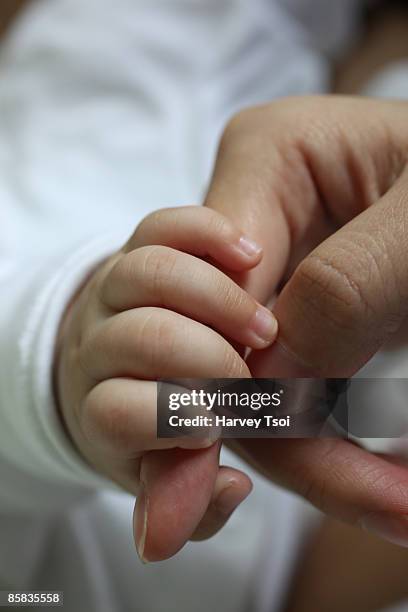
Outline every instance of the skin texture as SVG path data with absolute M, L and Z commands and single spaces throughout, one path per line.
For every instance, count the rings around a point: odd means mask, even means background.
M 221 337 L 191 321 L 190 339 L 199 346 L 211 346 L 210 355 L 224 355 L 220 362 L 199 360 L 190 375 L 215 376 L 304 376 L 350 376 L 400 327 L 407 314 L 408 273 L 406 152 L 408 139 L 407 104 L 348 98 L 292 98 L 239 113 L 228 126 L 220 143 L 219 154 L 205 205 L 236 221 L 263 247 L 263 254 L 230 273 L 261 304 L 277 297 L 274 309 L 280 324 L 279 340 L 268 349 L 252 351 L 246 364 Z M 137 318 L 137 308 L 114 315 L 96 312 L 97 328 L 92 332 L 92 296 L 103 297 L 104 308 L 111 308 L 106 288 L 112 281 L 112 273 L 119 284 L 125 267 L 113 258 L 95 274 L 77 301 L 62 340 L 58 387 L 64 420 L 81 453 L 97 468 L 136 494 L 141 468 L 140 453 L 162 448 L 163 442 L 155 440 L 152 422 L 152 390 L 143 382 L 143 414 L 129 400 L 116 410 L 105 398 L 114 397 L 118 387 L 136 389 L 129 394 L 121 390 L 121 398 L 142 397 L 141 383 L 132 379 L 143 374 L 154 378 L 162 367 L 152 358 L 145 366 L 137 342 L 129 346 L 129 338 L 146 317 Z M 375 518 L 376 531 L 405 543 L 408 508 L 408 473 L 406 468 L 342 440 L 245 440 L 232 442 L 235 451 L 272 480 L 304 496 L 323 511 L 350 523 L 367 525 L 365 517 Z M 182 464 L 178 473 L 176 460 L 165 479 L 157 466 L 139 499 L 135 520 L 136 542 L 143 541 L 143 557 L 154 561 L 174 554 L 194 532 L 213 533 L 224 523 L 210 507 L 217 484 L 216 449 L 203 450 L 204 459 L 186 469 L 185 457 L 177 452 Z M 182 526 L 175 541 L 173 532 L 164 533 L 156 523 L 172 489 L 172 481 L 180 491 L 185 484 L 189 521 L 173 523 Z M 128 268 L 132 285 L 135 247 L 143 251 L 146 228 L 143 224 L 124 251 L 132 264 Z M 78 336 L 84 342 L 78 384 L 72 384 L 76 366 Z M 234 482 L 243 497 L 250 491 L 242 474 Z M 121 457 L 106 453 L 113 446 L 120 440 Z M 189 359 L 173 372 L 165 370 L 165 375 L 180 375 Z M 126 315 L 126 333 L 122 334 L 118 319 Z M 106 380 L 90 390 L 91 382 L 102 375 Z M 249 306 L 241 308 L 239 316 L 248 321 Z M 138 370 L 116 370 L 118 361 Z M 241 342 L 242 324 L 232 341 Z M 199 240 L 197 256 L 207 256 Z M 81 379 L 84 368 L 90 380 L 86 384 Z M 168 353 L 161 344 L 157 359 Z M 177 346 L 177 356 L 190 349 Z M 242 293 L 236 303 L 248 304 Z M 218 331 L 230 333 L 220 321 Z M 131 380 L 111 381 L 110 375 Z M 150 346 L 156 325 L 147 337 Z M 168 251 L 164 252 L 163 266 L 167 266 Z M 162 467 L 165 473 L 168 459 L 163 457 Z M 103 442 L 103 453 L 93 445 Z M 80 396 L 70 398 L 73 389 Z M 182 318 L 183 330 L 189 319 Z M 123 432 L 117 422 L 126 424 Z M 173 503 L 175 515 L 181 516 Z M 163 487 L 153 485 L 161 480 Z
M 408 294 L 408 238 L 407 225 L 408 175 L 406 167 L 408 138 L 408 103 L 337 97 L 312 97 L 288 99 L 239 113 L 229 124 L 221 141 L 216 166 L 205 204 L 235 219 L 263 246 L 264 256 L 256 269 L 240 276 L 240 284 L 263 303 L 275 298 L 274 310 L 279 322 L 279 340 L 269 349 L 251 353 L 247 362 L 252 374 L 260 377 L 351 376 L 402 326 L 407 314 Z M 302 495 L 322 510 L 346 521 L 365 525 L 402 544 L 407 544 L 408 474 L 406 467 L 369 453 L 345 440 L 238 440 L 234 448 L 269 478 Z M 365 522 L 367 514 L 379 520 Z
M 159 508 L 164 502 L 169 502 L 169 508 L 176 498 L 172 491 L 178 491 L 177 487 L 167 486 L 172 483 L 179 482 L 183 488 L 183 492 L 188 494 L 188 484 L 191 484 L 191 496 L 196 494 L 195 482 L 200 482 L 202 486 L 200 490 L 204 493 L 198 505 L 177 509 L 173 517 L 169 517 L 177 528 L 177 518 L 179 511 L 192 517 L 187 530 L 192 531 L 198 522 L 195 534 L 200 537 L 207 537 L 216 531 L 225 521 L 229 513 L 225 511 L 225 506 L 221 512 L 215 501 L 223 490 L 230 489 L 231 482 L 236 491 L 236 500 L 240 501 L 250 491 L 250 483 L 244 476 L 224 468 L 218 470 L 217 464 L 218 446 L 192 452 L 184 450 L 182 456 L 172 451 L 162 451 L 165 455 L 169 471 L 161 474 L 159 469 L 152 478 L 153 486 L 153 501 L 150 505 L 151 512 L 155 512 L 155 500 L 157 499 Z M 339 68 L 334 86 L 337 92 L 355 93 L 377 69 L 391 60 L 407 57 L 406 35 L 408 21 L 405 12 L 392 14 L 385 19 L 383 14 L 375 21 L 363 43 L 348 61 L 344 62 Z M 386 561 L 379 566 L 392 567 L 392 559 L 399 563 L 397 570 L 404 564 L 404 558 L 400 556 L 401 549 L 383 547 L 382 543 L 374 549 L 368 536 L 343 525 L 328 521 L 324 531 L 326 540 L 329 539 L 329 548 L 328 553 L 332 555 L 334 543 L 339 542 L 341 549 L 345 541 L 357 543 L 359 551 L 367 543 L 365 560 L 375 558 Z M 310 469 L 313 474 L 313 460 L 320 456 L 312 449 L 307 441 L 303 444 L 295 440 L 294 445 L 300 457 L 299 470 L 303 464 L 302 456 L 312 454 L 311 465 L 306 461 L 304 484 L 301 476 L 299 479 L 301 484 L 289 482 L 289 486 L 302 493 L 303 492 L 314 501 L 319 495 L 324 499 L 332 495 L 325 490 L 331 488 L 322 485 L 322 480 L 318 477 L 315 487 L 309 487 L 310 477 L 306 471 Z M 169 532 L 162 533 L 158 530 L 157 537 L 151 540 L 152 556 L 158 558 L 171 555 L 187 535 L 179 533 L 180 539 L 174 543 L 168 540 Z M 2 1 L 0 9 L 0 35 L 5 31 L 17 11 L 27 4 L 24 0 Z M 313 582 L 313 575 L 309 574 L 301 585 L 304 589 L 306 584 L 312 584 L 311 595 L 303 590 L 300 597 L 294 604 L 293 610 L 298 609 L 315 609 L 317 590 L 312 590 L 317 586 Z M 255 462 L 259 469 L 288 485 L 288 477 L 279 478 L 279 470 L 272 470 L 264 465 L 274 460 L 274 452 L 267 451 L 266 456 L 263 449 L 250 458 L 250 462 Z M 126 470 L 122 463 L 116 467 L 109 467 L 108 473 L 119 471 L 122 475 L 130 469 L 131 474 L 124 486 L 133 491 L 136 481 L 135 474 L 140 472 L 140 460 L 136 458 L 133 463 L 126 459 Z M 348 609 L 363 610 L 379 609 L 379 602 L 372 603 L 369 599 L 362 599 L 363 590 L 361 580 L 353 591 L 358 601 L 350 605 L 350 599 L 346 601 Z M 327 580 L 328 592 L 323 594 L 320 609 L 334 610 L 333 603 L 342 601 L 340 596 L 333 597 L 333 588 L 342 583 L 337 572 L 332 581 Z M 338 467 L 340 458 L 345 457 L 344 448 L 331 449 L 330 443 L 323 456 L 332 457 L 334 467 Z M 252 279 L 248 282 L 254 283 L 254 294 L 263 295 L 262 282 Z M 395 473 L 390 480 L 390 487 L 396 487 L 400 473 Z M 310 248 L 305 240 L 299 254 L 294 261 Z M 323 565 L 327 571 L 325 561 L 328 554 L 321 545 Z M 275 449 L 277 454 L 286 452 L 286 444 L 281 448 L 278 443 Z M 383 462 L 382 469 L 390 476 L 388 462 Z M 264 362 L 263 358 L 252 357 L 254 361 L 253 370 L 257 369 L 256 361 Z M 334 501 L 334 513 L 338 515 L 340 504 Z M 235 446 L 243 456 L 248 450 L 237 445 Z M 150 532 L 154 532 L 156 520 L 153 515 Z M 374 570 L 375 585 L 380 578 L 385 583 L 384 574 L 376 578 Z M 206 515 L 201 515 L 207 505 L 210 501 Z M 202 475 L 195 481 L 191 474 Z M 370 581 L 367 592 L 373 594 Z M 345 514 L 350 521 L 350 514 L 346 507 Z M 317 564 L 317 575 L 321 576 L 321 570 Z M 263 146 L 257 152 L 264 156 Z M 157 460 L 158 454 L 153 452 L 151 456 Z M 344 594 L 345 590 L 341 588 L 338 595 Z M 357 563 L 360 576 L 362 566 Z M 405 584 L 405 573 L 400 584 Z M 153 474 L 155 461 L 151 460 Z M 322 493 L 318 495 L 315 490 L 322 489 Z M 159 513 L 157 513 L 157 524 L 159 529 Z M 387 595 L 382 601 L 391 601 Z M 369 462 L 367 470 L 374 468 Z M 275 257 L 281 257 L 281 253 L 275 253 Z M 153 550 L 158 542 L 158 551 Z M 368 577 L 372 578 L 372 573 L 367 572 Z M 263 180 L 261 176 L 260 184 L 261 190 Z M 398 571 L 389 577 L 392 583 L 392 578 Z M 242 279 L 242 284 L 246 283 L 247 279 Z M 384 3 L 385 7 L 389 8 L 389 4 Z M 381 479 L 381 472 L 376 476 Z M 401 585 L 396 590 L 401 592 Z M 400 487 L 405 486 L 403 480 Z M 336 222 L 333 227 L 339 227 Z M 260 460 L 256 455 L 262 455 Z M 364 499 L 364 489 L 361 497 Z M 391 550 L 393 554 L 386 555 Z M 319 449 L 323 453 L 323 446 Z M 406 594 L 403 588 L 401 593 Z M 100 467 L 97 458 L 96 463 Z M 405 508 L 405 504 L 399 507 Z M 169 458 L 174 460 L 169 462 Z
M 136 546 L 142 559 L 158 560 L 172 556 L 191 536 L 201 537 L 214 531 L 207 523 L 201 530 L 200 523 L 206 509 L 217 529 L 225 522 L 232 510 L 249 494 L 252 484 L 246 475 L 232 468 L 218 468 L 219 444 L 214 444 L 214 431 L 204 438 L 157 439 L 156 434 L 156 378 L 180 378 L 249 377 L 250 373 L 242 357 L 231 343 L 261 348 L 268 346 L 276 337 L 277 324 L 272 314 L 219 269 L 201 258 L 208 258 L 219 266 L 236 273 L 257 265 L 262 256 L 261 248 L 249 241 L 235 225 L 221 214 L 208 208 L 185 207 L 174 209 L 164 209 L 145 218 L 124 247 L 99 266 L 86 282 L 68 309 L 61 326 L 55 362 L 55 388 L 61 416 L 70 437 L 83 458 L 95 469 L 138 497 L 138 512 L 134 518 Z M 167 520 L 163 522 L 163 512 L 167 513 Z
M 403 42 L 406 38 L 401 33 L 406 26 L 406 13 L 393 13 L 389 3 L 382 3 L 386 11 L 379 14 L 379 18 L 374 18 L 361 46 L 353 52 L 350 62 L 346 61 L 340 65 L 334 86 L 337 91 L 350 92 L 357 91 L 361 85 L 376 70 L 392 59 L 398 59 L 406 56 L 406 48 Z M 24 0 L 9 0 L 1 3 L 0 16 L 0 35 L 5 32 L 16 15 L 29 3 Z M 211 507 L 201 522 L 203 533 L 211 533 L 217 530 L 217 526 L 222 524 L 224 517 L 220 518 L 218 513 Z M 282 242 L 275 253 L 273 264 L 278 271 L 287 259 L 287 255 L 282 248 Z M 268 177 L 272 174 L 267 167 L 267 175 L 260 177 L 259 181 L 253 184 L 253 195 L 259 188 L 261 192 L 267 184 L 267 189 L 271 189 Z M 265 147 L 261 142 L 260 147 L 256 147 L 255 156 L 257 161 L 266 155 L 270 155 L 270 146 Z M 322 222 L 324 227 L 315 227 L 317 235 L 323 235 L 330 232 L 333 228 L 332 219 L 329 220 L 330 227 L 326 228 L 326 220 Z M 294 261 L 302 256 L 302 249 L 304 253 L 309 250 L 308 241 L 303 237 L 299 255 L 296 257 L 292 251 L 290 259 Z M 254 286 L 253 290 L 255 295 L 263 296 L 262 281 L 254 279 L 250 281 Z M 131 471 L 130 481 L 125 486 L 134 490 L 134 472 L 138 472 L 140 467 L 137 460 Z M 307 208 L 306 203 L 314 199 L 309 195 L 304 199 L 301 194 L 302 206 Z M 285 220 L 275 217 L 276 226 L 282 223 L 282 229 L 285 229 Z M 222 147 L 226 148 L 225 142 L 229 137 L 231 129 L 227 130 L 228 136 L 224 136 Z M 305 490 L 309 491 L 310 497 L 314 499 L 315 495 L 310 488 L 305 485 Z M 302 163 L 289 159 L 289 166 L 294 161 L 298 165 L 298 169 L 303 168 Z M 66 326 L 66 320 L 60 328 L 70 330 L 70 326 Z M 270 262 L 264 261 L 264 269 L 269 268 Z M 254 362 L 252 366 L 256 372 L 257 367 L 255 363 L 257 358 L 253 358 Z M 296 148 L 289 147 L 290 151 L 298 154 Z M 220 203 L 213 198 L 212 201 L 217 207 Z M 316 488 L 322 487 L 318 478 Z M 320 220 L 316 219 L 315 226 L 320 225 Z M 71 434 L 71 427 L 66 425 L 70 436 Z M 295 442 L 295 446 L 299 448 L 301 444 Z M 232 156 L 230 147 L 227 155 Z M 59 392 L 59 383 L 57 383 L 57 395 Z M 315 241 L 312 236 L 311 241 L 312 246 Z M 248 220 L 251 214 L 245 213 Z M 306 441 L 305 446 L 305 453 L 308 446 Z M 297 490 L 303 487 L 293 486 Z M 301 133 L 305 126 L 301 125 Z M 95 462 L 99 466 L 99 458 Z M 300 120 L 302 125 L 304 123 L 304 119 Z M 230 188 L 234 189 L 231 182 Z M 337 226 L 336 220 L 333 227 Z M 307 168 L 304 174 L 308 174 Z M 116 473 L 116 467 L 112 470 Z M 119 471 L 123 470 L 121 465 Z M 63 343 L 60 341 L 60 348 Z M 247 281 L 243 280 L 243 285 Z M 242 448 L 240 452 L 244 454 Z M 252 215 L 257 214 L 253 211 Z

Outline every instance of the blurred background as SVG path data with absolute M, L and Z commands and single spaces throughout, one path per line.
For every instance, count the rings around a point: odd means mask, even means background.
M 293 573 L 296 586 L 285 605 L 287 612 L 365 612 L 385 609 L 408 597 L 408 551 L 386 543 L 330 519 L 322 519 L 314 533 L 314 538 L 306 540 Z M 334 58 L 331 73 L 331 91 L 335 93 L 352 94 L 372 94 L 382 90 L 397 97 L 408 97 L 408 1 L 386 0 L 369 2 L 361 9 L 359 30 L 351 39 L 347 50 Z M 1 42 L 5 41 L 20 17 L 29 6 L 42 0 L 0 0 L 0 60 L 1 56 Z M 144 578 L 154 594 L 154 588 L 165 589 L 163 582 L 157 587 L 157 580 L 162 581 L 174 577 L 179 569 L 176 564 L 173 574 L 157 569 L 148 569 L 150 579 Z M 193 612 L 191 607 L 182 607 L 177 612 Z M 344 0 L 326 0 L 326 4 L 334 5 Z M 209 565 L 204 554 L 201 568 Z M 170 602 L 167 609 L 171 611 L 175 609 Z M 135 553 L 129 546 L 128 555 Z M 109 523 L 109 511 L 104 518 Z M 193 565 L 185 564 L 192 572 Z M 251 604 L 248 604 L 248 612 L 252 612 Z M 231 583 L 235 577 L 231 570 Z M 219 558 L 224 558 L 218 550 Z
M 387 64 L 403 59 L 408 59 L 408 2 L 404 0 L 374 0 L 367 2 L 367 7 L 363 8 L 361 17 L 364 30 L 364 35 L 336 68 L 336 73 L 333 90 L 344 93 L 358 93 L 368 80 Z M 28 5 L 39 0 L 0 0 L 0 36 L 4 35 L 13 24 L 13 22 Z

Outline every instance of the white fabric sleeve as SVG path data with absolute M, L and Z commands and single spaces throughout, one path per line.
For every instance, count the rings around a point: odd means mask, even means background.
M 142 92 L 152 81 L 150 65 L 134 70 L 135 57 L 147 57 L 147 53 L 128 51 L 140 40 L 138 19 L 129 29 L 129 14 L 133 14 L 134 4 L 126 0 L 114 6 L 107 0 L 45 0 L 31 4 L 0 47 L 0 446 L 0 513 L 58 511 L 78 498 L 104 488 L 119 489 L 116 485 L 94 472 L 81 458 L 71 443 L 58 417 L 52 394 L 52 362 L 57 329 L 66 305 L 82 281 L 98 263 L 124 243 L 138 223 L 147 213 L 163 204 L 172 186 L 172 176 L 178 175 L 166 160 L 175 157 L 172 151 L 162 151 L 158 143 L 173 141 L 163 130 L 160 111 L 152 115 L 150 98 Z M 167 177 L 161 174 L 162 181 L 157 180 L 157 167 L 169 168 Z
M 0 356 L 2 366 L 0 370 L 0 509 L 11 508 L 30 511 L 59 508 L 87 492 L 97 488 L 120 489 L 115 484 L 94 472 L 79 455 L 68 438 L 57 413 L 52 390 L 52 363 L 57 332 L 66 305 L 89 271 L 100 261 L 123 244 L 123 236 L 108 235 L 90 242 L 67 257 L 65 252 L 39 262 L 17 259 L 0 268 L 0 292 L 3 297 L 0 308 L 0 327 L 1 331 Z

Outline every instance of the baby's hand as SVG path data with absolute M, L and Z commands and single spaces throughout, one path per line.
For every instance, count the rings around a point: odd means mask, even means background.
M 180 448 L 193 449 L 210 447 L 214 440 L 189 438 L 161 439 L 156 438 L 156 378 L 199 378 L 250 377 L 245 361 L 227 340 L 257 349 L 266 347 L 276 338 L 277 324 L 272 314 L 216 267 L 200 258 L 206 257 L 230 271 L 242 272 L 256 266 L 261 258 L 261 250 L 248 239 L 228 220 L 219 213 L 200 206 L 161 210 L 146 217 L 123 248 L 100 266 L 75 298 L 62 323 L 56 362 L 56 387 L 61 415 L 74 444 L 89 464 L 134 494 L 138 493 L 143 474 L 142 455 L 148 451 Z M 204 502 L 211 498 L 217 466 L 217 452 L 214 451 L 213 481 L 208 477 L 199 490 Z M 199 517 L 191 517 L 191 525 L 198 522 Z

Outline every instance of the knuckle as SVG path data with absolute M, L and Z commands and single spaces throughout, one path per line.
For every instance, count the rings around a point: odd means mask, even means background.
M 138 227 L 142 227 L 148 225 L 156 226 L 159 223 L 165 209 L 161 209 L 151 212 L 144 217 Z
M 299 113 L 299 97 L 290 96 L 267 103 L 241 109 L 230 118 L 227 123 L 221 138 L 221 143 L 223 140 L 228 141 L 240 136 L 244 133 L 247 135 L 252 134 L 257 131 L 262 134 L 267 126 L 274 123 L 277 119 L 286 121 L 288 125 L 293 123 L 294 116 L 298 117 Z M 302 96 L 302 103 L 308 107 L 313 105 L 314 96 Z
M 105 297 L 110 296 L 111 288 L 119 286 L 129 280 L 129 276 L 132 272 L 132 265 L 133 257 L 132 259 L 133 252 L 119 258 L 111 268 L 105 277 L 103 282 L 101 294 Z
M 169 283 L 170 279 L 174 274 L 178 256 L 176 251 L 170 248 L 161 246 L 150 246 L 141 248 L 139 254 L 141 258 L 140 264 L 141 266 L 141 276 L 144 282 L 148 284 L 156 295 L 163 296 L 165 290 Z
M 165 209 L 159 209 L 161 210 L 156 210 L 146 215 L 138 225 L 134 233 L 134 238 L 145 234 L 150 235 L 155 233 L 159 227 L 162 218 L 165 213 Z
M 90 383 L 98 383 L 108 377 L 108 373 L 115 368 L 122 358 L 129 350 L 129 344 L 128 340 L 133 334 L 136 328 L 131 316 L 127 316 L 127 313 L 121 313 L 104 321 L 97 327 L 92 329 L 84 336 L 78 349 L 78 364 Z
M 84 403 L 81 419 L 83 433 L 88 441 L 98 446 L 103 446 L 105 450 L 114 450 L 119 449 L 122 451 L 126 450 L 129 444 L 129 423 L 128 408 L 123 398 L 119 402 L 117 397 L 112 395 L 109 390 L 109 381 L 103 381 L 91 390 L 87 396 Z
M 137 226 L 132 235 L 124 247 L 123 252 L 131 252 L 146 245 L 155 243 L 159 244 L 164 231 L 174 213 L 174 209 L 170 208 L 163 208 L 150 213 L 143 218 Z
M 297 121 L 297 127 L 307 126 L 316 116 L 317 112 L 328 106 L 328 102 L 323 96 L 315 95 L 305 95 L 301 97 L 301 104 L 302 112 L 300 117 L 302 125 L 299 126 L 299 96 L 287 96 L 268 103 L 242 109 L 233 115 L 228 121 L 221 136 L 220 147 L 222 150 L 224 144 L 230 144 L 230 141 L 240 137 L 244 134 L 247 137 L 257 133 L 262 135 L 269 126 L 273 127 L 278 124 L 287 128 L 293 129 L 295 118 Z M 333 106 L 334 102 L 330 100 L 330 105 Z
M 186 205 L 165 209 L 169 214 L 166 220 L 166 228 L 170 226 L 178 230 L 182 230 L 185 226 L 192 212 L 196 215 L 202 215 L 204 221 L 207 210 L 205 207 L 194 205 Z
M 88 309 L 91 305 L 95 305 L 94 296 L 98 305 L 109 306 L 108 299 L 112 272 L 121 258 L 121 253 L 117 252 L 111 256 L 102 264 L 97 268 L 84 284 L 82 291 L 82 295 L 86 290 L 87 294 L 86 305 Z
M 231 222 L 227 218 L 220 214 L 213 211 L 212 210 L 209 216 L 208 215 L 207 227 L 209 234 L 218 238 L 222 240 L 228 241 L 232 238 L 233 234 L 233 228 Z M 212 209 L 206 209 L 210 211 Z
M 105 417 L 105 411 L 104 409 L 106 400 L 104 391 L 105 389 L 104 381 L 92 389 L 85 398 L 81 414 L 81 423 L 83 432 L 87 439 L 92 442 L 95 442 L 95 438 L 105 437 L 107 431 Z
M 135 256 L 138 251 L 132 251 L 125 254 L 121 253 L 110 261 L 99 281 L 98 294 L 100 302 L 105 306 L 114 311 L 117 304 L 117 295 L 120 288 L 132 282 L 135 272 L 135 267 L 136 261 Z
M 170 313 L 158 308 L 151 308 L 139 330 L 138 339 L 137 343 L 143 356 L 145 363 L 151 370 L 162 371 L 165 369 L 167 363 L 171 362 L 177 351 L 178 343 L 178 336 L 174 318 Z
M 95 380 L 95 374 L 93 366 L 94 360 L 94 356 L 100 349 L 97 333 L 93 332 L 91 333 L 87 333 L 83 338 L 77 350 L 77 360 L 79 368 L 83 375 L 88 379 Z
M 366 320 L 373 314 L 374 307 L 366 296 L 365 287 L 365 277 L 361 272 L 358 266 L 353 266 L 353 262 L 343 257 L 334 257 L 328 258 L 316 252 L 305 259 L 298 267 L 294 276 L 295 292 L 309 312 L 310 319 L 316 315 L 325 317 L 337 328 L 354 328 L 356 324 Z
M 320 448 L 319 459 L 319 470 L 311 470 L 309 465 L 306 463 L 297 470 L 293 472 L 293 488 L 296 492 L 313 505 L 324 512 L 328 512 L 330 509 L 331 492 L 333 488 L 333 477 L 334 475 L 331 463 L 331 458 L 336 455 L 339 448 L 339 440 L 327 438 L 313 441 L 314 444 L 319 444 Z

